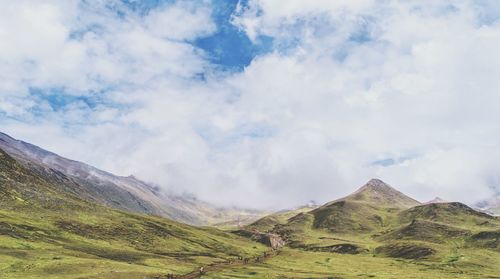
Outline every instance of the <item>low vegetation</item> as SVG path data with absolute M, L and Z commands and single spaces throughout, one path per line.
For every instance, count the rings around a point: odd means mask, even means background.
M 330 203 L 308 212 L 304 212 L 290 218 L 285 222 L 279 222 L 270 228 L 271 222 L 262 223 L 262 219 L 248 226 L 248 230 L 262 229 L 279 235 L 286 240 L 288 248 L 281 254 L 266 264 L 227 271 L 213 276 L 213 278 L 249 278 L 255 276 L 263 278 L 500 278 L 500 240 L 500 219 L 477 211 L 461 203 L 420 204 L 378 180 L 372 180 L 351 196 Z
M 233 233 L 214 228 L 189 226 L 159 217 L 125 212 L 95 204 L 79 198 L 77 193 L 66 191 L 55 179 L 33 171 L 0 150 L 0 278 L 166 278 L 167 274 L 174 274 L 180 278 L 306 278 L 500 278 L 500 222 L 497 218 L 476 211 L 460 203 L 427 204 L 421 205 L 379 181 L 371 181 L 353 195 L 319 207 L 279 213 L 265 217 Z M 202 275 L 198 270 L 204 267 Z M 269 246 L 276 248 L 273 252 Z
M 54 181 L 33 172 L 21 165 L 0 150 L 0 198 L 2 206 L 0 212 L 0 278 L 139 278 L 170 273 L 179 274 L 188 273 L 199 267 L 241 257 L 248 258 L 260 255 L 269 249 L 265 246 L 230 233 L 211 228 L 198 228 L 171 221 L 160 217 L 141 215 L 119 211 L 90 203 L 60 189 Z

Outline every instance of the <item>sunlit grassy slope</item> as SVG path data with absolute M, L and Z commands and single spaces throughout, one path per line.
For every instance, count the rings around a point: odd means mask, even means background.
M 289 219 L 301 213 L 305 213 L 315 208 L 314 206 L 305 206 L 290 210 L 285 210 L 270 214 L 261 218 L 254 222 L 246 226 L 247 229 L 252 230 L 264 231 L 268 231 L 272 229 L 277 225 L 282 224 L 286 224 Z
M 213 274 L 213 278 L 413 278 L 500 278 L 500 219 L 474 210 L 460 203 L 446 203 L 421 205 L 380 181 L 373 180 L 352 195 L 327 204 L 316 209 L 293 216 L 286 221 L 272 222 L 265 218 L 247 226 L 248 230 L 262 230 L 280 235 L 287 240 L 289 248 L 285 249 L 282 254 L 265 263 Z
M 146 275 L 173 273 L 180 274 L 187 273 L 199 266 L 239 257 L 248 257 L 262 253 L 266 247 L 235 235 L 210 228 L 198 228 L 182 224 L 158 217 L 131 214 L 92 204 L 82 200 L 59 187 L 57 182 L 28 170 L 0 150 L 0 278 L 142 278 Z
M 500 278 L 500 223 L 498 219 L 475 211 L 460 203 L 418 205 L 415 201 L 377 182 L 377 187 L 367 187 L 353 195 L 312 210 L 283 214 L 274 214 L 251 225 L 246 229 L 275 233 L 287 240 L 287 246 L 277 255 L 261 261 L 220 266 L 204 274 L 202 278 Z M 67 192 L 56 179 L 26 168 L 0 150 L 0 278 L 141 278 L 170 273 L 186 274 L 199 267 L 232 259 L 253 257 L 269 250 L 263 245 L 217 229 L 192 227 L 158 217 L 126 213 L 84 201 L 72 192 Z
M 447 252 L 442 260 L 431 260 L 421 261 L 389 258 L 369 252 L 355 255 L 323 252 L 311 252 L 295 249 L 285 248 L 280 255 L 262 263 L 228 269 L 207 275 L 207 278 L 343 278 L 347 279 L 360 278 L 387 278 L 396 279 L 405 278 L 424 279 L 437 278 L 441 279 L 464 278 L 500 278 L 499 272 L 500 258 L 497 253 L 486 250 L 467 249 Z

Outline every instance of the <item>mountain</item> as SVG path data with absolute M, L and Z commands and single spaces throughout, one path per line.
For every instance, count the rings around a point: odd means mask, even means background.
M 442 199 L 439 197 L 435 197 L 435 198 L 431 200 L 424 203 L 422 204 L 427 204 L 442 203 L 447 203 L 447 201 Z
M 48 176 L 43 172 L 38 172 L 21 164 L 0 148 L 0 278 L 152 278 L 169 273 L 182 274 L 188 273 L 204 265 L 214 264 L 240 257 L 254 257 L 262 254 L 268 248 L 232 234 L 211 228 L 198 228 L 155 216 L 125 212 L 91 202 L 66 189 L 59 184 L 57 176 Z
M 372 179 L 352 194 L 346 197 L 340 199 L 337 201 L 348 201 L 363 202 L 382 207 L 407 208 L 421 204 L 419 202 L 405 195 L 384 182 L 378 179 Z
M 398 212 L 420 204 L 419 202 L 403 194 L 379 179 L 372 179 L 350 195 L 336 200 L 314 209 L 300 212 L 296 215 L 288 218 L 285 222 L 274 214 L 261 218 L 243 229 L 249 231 L 259 231 L 259 233 L 273 233 L 279 235 L 288 242 L 291 247 L 316 247 L 313 249 L 323 249 L 315 246 L 317 242 L 322 243 L 326 239 L 330 239 L 332 234 L 348 234 L 352 236 L 370 234 L 398 225 Z M 364 250 L 357 248 L 353 251 Z
M 14 158 L 0 148 L 0 278 L 59 278 L 63 279 L 92 278 L 130 279 L 141 278 L 176 278 L 408 278 L 409 273 L 412 278 L 496 278 L 500 271 L 500 220 L 459 203 L 425 204 L 407 208 L 401 206 L 409 200 L 384 186 L 380 188 L 368 187 L 345 198 L 317 207 L 305 207 L 271 214 L 277 223 L 262 223 L 262 219 L 234 233 L 207 227 L 195 227 L 156 216 L 135 213 L 105 206 L 80 195 L 80 191 L 86 191 L 86 186 L 74 182 L 72 177 L 66 178 Z M 382 201 L 395 200 L 397 207 Z
M 16 160 L 34 172 L 46 177 L 60 185 L 64 190 L 86 200 L 118 209 L 133 212 L 161 216 L 189 224 L 198 225 L 206 225 L 237 220 L 241 223 L 248 223 L 263 216 L 263 212 L 252 210 L 246 210 L 235 208 L 219 208 L 189 196 L 172 195 L 163 191 L 158 187 L 144 182 L 133 176 L 124 177 L 114 175 L 83 163 L 64 158 L 54 153 L 42 149 L 36 146 L 13 138 L 0 132 L 0 148 Z
M 403 194 L 382 181 L 378 179 L 370 179 L 366 184 L 350 195 L 320 207 L 310 212 L 314 217 L 313 227 L 326 229 L 338 232 L 365 231 L 372 231 L 384 227 L 394 219 L 393 213 L 397 210 L 408 208 L 421 204 L 419 202 Z
M 282 224 L 286 224 L 289 220 L 291 218 L 301 213 L 305 213 L 315 209 L 319 207 L 313 203 L 312 203 L 292 209 L 286 210 L 282 210 L 268 215 L 257 220 L 250 224 L 245 227 L 247 230 L 266 231 L 270 230 L 277 225 Z
M 487 208 L 486 211 L 487 212 L 490 214 L 497 216 L 500 216 L 500 207 L 490 207 L 492 208 Z
M 492 197 L 492 198 L 481 201 L 475 204 L 474 206 L 479 209 L 483 211 L 487 212 L 491 214 L 500 216 L 500 197 Z
M 378 179 L 372 179 L 352 194 L 319 207 L 309 210 L 304 210 L 300 212 L 290 212 L 297 213 L 296 216 L 287 215 L 288 224 L 293 224 L 295 227 L 303 221 L 305 226 L 311 226 L 317 229 L 326 229 L 337 232 L 364 231 L 371 231 L 377 228 L 383 227 L 396 218 L 394 212 L 414 206 L 419 205 L 419 202 L 405 195 L 382 181 Z M 283 218 L 279 219 L 279 215 L 273 214 L 262 218 L 251 224 L 246 227 L 248 229 L 268 230 L 281 224 L 286 227 Z
M 432 261 L 443 261 L 442 257 L 451 251 L 477 251 L 474 249 L 486 249 L 490 242 L 493 250 L 500 249 L 500 242 L 495 238 L 500 230 L 500 219 L 473 209 L 466 205 L 456 202 L 447 203 L 443 202 L 421 204 L 417 201 L 403 194 L 379 179 L 372 179 L 351 195 L 335 200 L 315 209 L 297 214 L 284 222 L 269 222 L 273 216 L 264 217 L 245 227 L 249 231 L 260 229 L 259 233 L 271 233 L 279 236 L 285 241 L 287 246 L 305 251 L 330 252 L 345 254 L 362 254 L 366 253 L 384 257 Z
M 420 205 L 403 211 L 399 213 L 401 222 L 409 222 L 413 220 L 419 219 L 442 223 L 445 224 L 463 226 L 484 226 L 497 219 L 496 218 L 488 214 L 475 210 L 464 204 L 457 202 L 450 202 L 448 203 L 437 203 Z

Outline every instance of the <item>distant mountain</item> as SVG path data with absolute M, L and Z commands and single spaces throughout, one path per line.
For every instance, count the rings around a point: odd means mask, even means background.
M 481 210 L 489 213 L 495 215 L 500 216 L 500 197 L 494 197 L 477 203 L 473 206 Z
M 80 197 L 77 191 L 86 191 L 86 186 L 73 185 L 70 190 L 58 182 L 61 176 L 49 175 L 44 171 L 37 171 L 22 164 L 0 149 L 0 257 L 2 265 L 0 278 L 157 278 L 168 273 L 185 274 L 204 265 L 220 263 L 225 260 L 261 256 L 268 248 L 232 234 L 212 228 L 191 226 L 160 217 L 122 211 L 94 203 Z
M 326 204 L 310 212 L 313 217 L 312 227 L 326 229 L 337 232 L 368 231 L 372 231 L 383 227 L 390 223 L 394 218 L 392 213 L 398 210 L 409 208 L 420 204 L 419 202 L 405 195 L 382 181 L 378 179 L 372 179 L 350 195 Z M 305 220 L 312 220 L 307 218 Z
M 495 219 L 493 216 L 476 210 L 462 203 L 456 202 L 451 202 L 447 203 L 438 203 L 426 204 L 407 209 L 399 213 L 400 222 L 411 222 L 412 220 L 421 219 L 451 225 L 463 226 L 468 225 L 472 226 L 477 225 L 484 225 Z
M 292 211 L 286 214 L 287 218 L 284 220 L 277 214 L 268 215 L 247 226 L 246 229 L 251 229 L 268 230 L 279 225 L 287 226 L 287 224 L 293 224 L 293 226 L 311 226 L 317 229 L 327 229 L 337 232 L 370 231 L 383 227 L 387 223 L 394 219 L 392 212 L 409 208 L 420 204 L 419 202 L 405 195 L 382 181 L 378 179 L 372 179 L 351 195 L 345 197 L 326 204 L 322 206 L 298 212 Z M 296 213 L 296 216 L 291 215 L 290 213 Z
M 486 211 L 493 215 L 498 216 L 500 216 L 500 207 L 495 207 L 493 208 L 488 208 Z
M 406 278 L 404 274 L 411 271 L 415 278 L 456 278 L 457 274 L 465 278 L 496 278 L 500 249 L 500 219 L 475 210 L 461 203 L 433 203 L 406 207 L 412 200 L 381 181 L 373 180 L 351 195 L 317 208 L 313 205 L 272 214 L 232 233 L 208 227 L 195 227 L 152 215 L 137 214 L 111 208 L 88 200 L 92 198 L 98 201 L 86 184 L 55 169 L 44 169 L 46 165 L 15 159 L 0 148 L 0 257 L 3 266 L 1 278 L 108 278 L 172 278 L 172 272 L 178 278 L 195 278 L 208 276 L 212 278 L 262 278 L 266 277 L 287 278 L 322 278 L 334 276 L 335 278 L 390 277 Z M 115 192 L 117 185 L 103 184 Z M 284 246 L 288 248 L 276 252 Z
M 372 179 L 351 195 L 328 203 L 315 209 L 302 212 L 280 223 L 274 215 L 267 216 L 245 227 L 247 233 L 239 231 L 240 235 L 253 235 L 249 233 L 258 229 L 260 234 L 271 234 L 280 236 L 289 247 L 303 250 L 352 254 L 369 253 L 390 257 L 409 259 L 430 259 L 441 261 L 441 256 L 454 247 L 452 243 L 467 243 L 467 249 L 486 248 L 499 252 L 500 242 L 496 238 L 500 232 L 500 219 L 474 209 L 464 204 L 456 202 L 443 202 L 440 198 L 430 203 L 421 204 L 378 179 Z
M 277 225 L 282 224 L 286 224 L 289 220 L 291 218 L 301 213 L 306 213 L 317 208 L 318 206 L 314 204 L 310 203 L 310 204 L 292 209 L 286 210 L 282 210 L 271 214 L 261 218 L 254 222 L 246 226 L 246 229 L 249 230 L 266 231 L 270 230 Z
M 376 205 L 380 207 L 388 207 L 407 208 L 418 205 L 421 203 L 405 195 L 384 182 L 378 179 L 372 179 L 352 194 L 346 197 L 340 199 L 337 201 L 351 201 L 364 202 Z
M 0 148 L 28 168 L 50 179 L 60 185 L 64 191 L 77 195 L 85 200 L 122 210 L 153 215 L 158 215 L 189 224 L 198 225 L 206 225 L 237 220 L 246 224 L 261 217 L 264 213 L 254 210 L 244 210 L 236 208 L 219 208 L 190 196 L 183 196 L 168 194 L 157 187 L 144 182 L 133 176 L 124 177 L 114 175 L 83 163 L 64 158 L 54 153 L 45 150 L 36 146 L 13 138 L 0 132 Z
M 439 197 L 435 197 L 435 198 L 431 200 L 424 203 L 422 204 L 427 204 L 442 203 L 447 203 L 447 201 L 442 199 Z

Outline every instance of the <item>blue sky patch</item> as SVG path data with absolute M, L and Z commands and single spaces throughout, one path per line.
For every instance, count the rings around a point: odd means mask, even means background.
M 363 18 L 361 22 L 359 24 L 358 28 L 350 35 L 349 40 L 352 42 L 360 44 L 369 42 L 374 39 L 371 37 L 373 36 L 372 32 L 373 32 L 372 28 L 373 24 L 373 20 L 368 18 Z
M 414 154 L 413 155 L 409 155 L 398 157 L 392 158 L 394 157 L 390 157 L 379 160 L 374 161 L 369 164 L 372 166 L 376 166 L 389 167 L 395 165 L 401 164 L 409 160 L 414 159 L 418 157 L 418 155 Z
M 478 18 L 477 20 L 479 25 L 492 25 L 499 21 L 500 19 L 500 5 L 498 5 L 498 1 L 496 0 L 490 1 L 492 0 L 476 0 L 472 3 L 474 3 L 476 10 L 478 13 Z
M 262 54 L 272 51 L 273 45 L 273 37 L 261 36 L 257 37 L 255 42 L 251 41 L 243 30 L 241 30 L 231 23 L 231 18 L 237 7 L 237 1 L 214 1 L 213 6 L 213 11 L 212 15 L 214 20 L 217 25 L 217 31 L 209 36 L 203 38 L 199 38 L 194 41 L 193 45 L 204 50 L 208 54 L 210 62 L 230 70 L 234 70 L 238 71 L 249 65 L 256 56 Z
M 377 165 L 385 167 L 393 165 L 397 163 L 395 159 L 391 158 L 387 158 L 385 159 L 379 160 L 372 162 L 372 165 Z
M 78 102 L 82 102 L 86 104 L 91 109 L 95 108 L 98 104 L 102 102 L 97 96 L 87 97 L 89 96 L 75 96 L 66 93 L 64 88 L 38 89 L 40 88 L 29 88 L 30 95 L 39 100 L 45 101 L 51 106 L 52 110 L 57 111 L 63 109 L 67 106 L 73 103 Z
M 176 2 L 172 0 L 122 0 L 123 3 L 129 8 L 135 12 L 136 12 L 143 15 L 148 13 L 151 10 L 163 5 L 168 4 Z
M 245 32 L 232 24 L 231 19 L 237 8 L 238 2 L 243 7 L 249 4 L 247 0 L 236 1 L 212 0 L 212 17 L 217 26 L 217 31 L 209 36 L 196 39 L 190 43 L 204 51 L 207 55 L 207 59 L 212 63 L 222 68 L 222 70 L 239 71 L 250 64 L 256 56 L 272 51 L 273 47 L 273 38 L 268 36 L 260 36 L 256 38 L 255 42 L 249 39 Z M 174 0 L 121 0 L 130 10 L 141 15 L 146 15 L 149 11 L 158 7 L 174 3 Z M 113 9 L 119 15 L 124 12 L 114 7 Z

